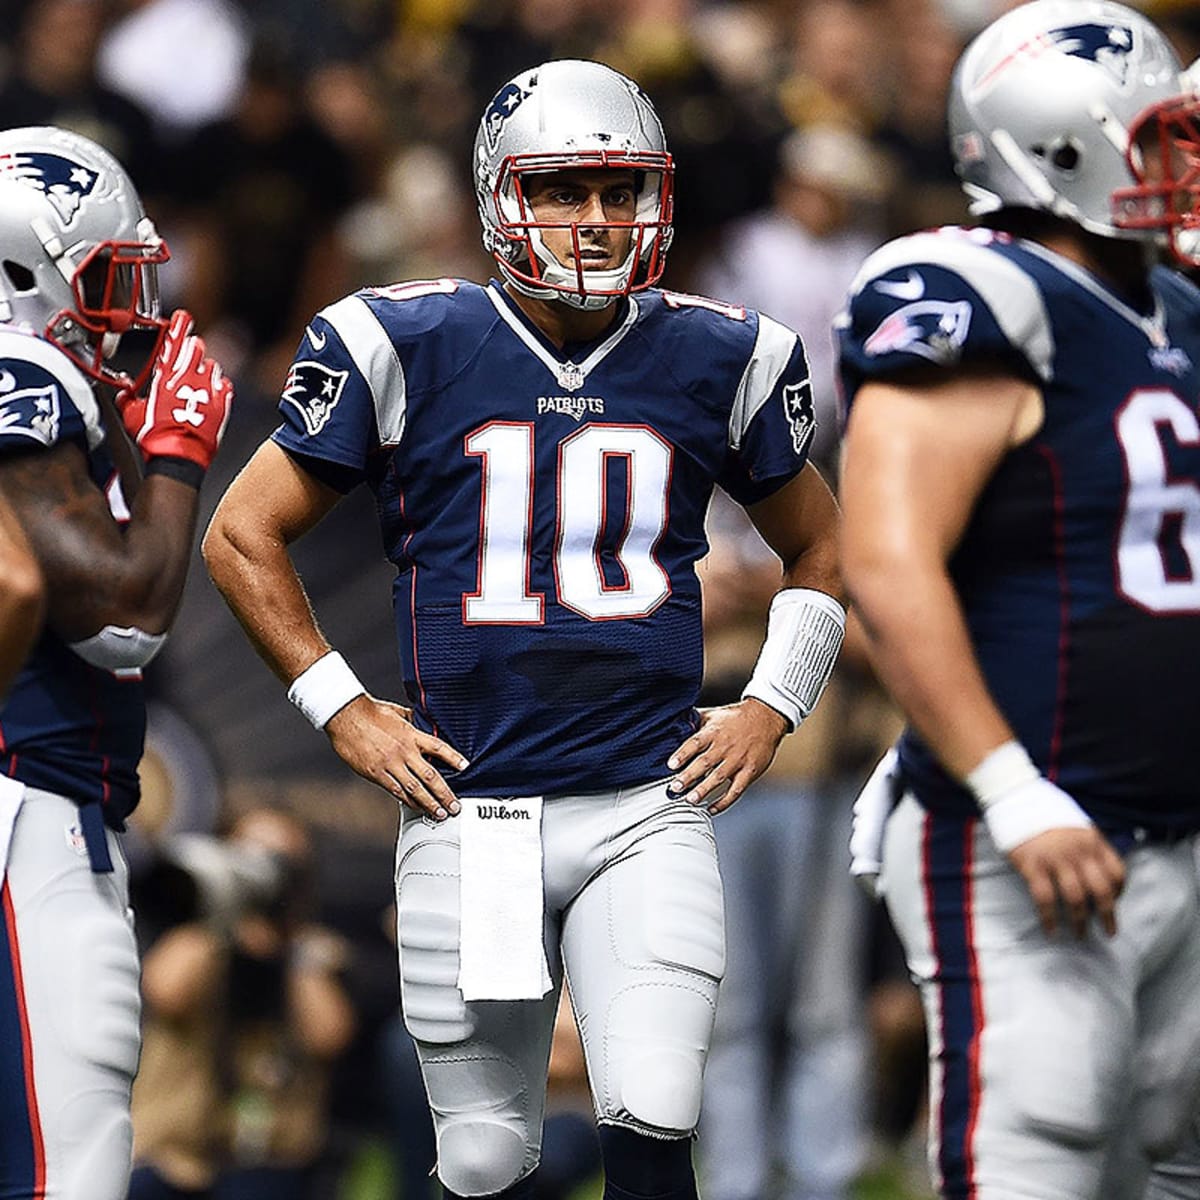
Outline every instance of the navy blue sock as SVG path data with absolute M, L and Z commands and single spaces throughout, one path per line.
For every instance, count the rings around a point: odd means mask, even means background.
M 599 1134 L 605 1176 L 604 1200 L 697 1200 L 695 1177 L 691 1160 L 691 1138 L 665 1140 L 650 1137 L 622 1127 L 602 1124 Z
M 533 1200 L 535 1193 L 538 1170 L 534 1168 L 530 1173 L 509 1187 L 491 1195 L 487 1200 Z M 459 1196 L 443 1186 L 442 1190 L 444 1200 L 468 1200 Z

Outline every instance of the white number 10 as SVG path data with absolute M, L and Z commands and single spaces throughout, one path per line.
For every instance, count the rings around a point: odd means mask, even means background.
M 590 424 L 564 439 L 559 446 L 556 491 L 557 528 L 554 543 L 554 572 L 559 603 L 591 620 L 624 619 L 649 615 L 669 596 L 669 578 L 653 554 L 665 528 L 673 453 L 670 445 L 645 426 Z M 530 592 L 530 537 L 533 518 L 534 430 L 532 423 L 492 422 L 469 434 L 464 442 L 465 454 L 481 458 L 482 484 L 477 591 L 463 596 L 463 614 L 465 623 L 540 624 L 544 618 L 544 596 Z M 619 585 L 607 582 L 600 561 L 601 538 L 610 521 L 608 466 L 613 459 L 625 460 L 627 484 L 621 497 L 625 515 L 613 554 L 625 579 Z

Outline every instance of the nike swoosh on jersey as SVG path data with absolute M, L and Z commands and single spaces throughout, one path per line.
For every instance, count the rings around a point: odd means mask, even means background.
M 904 301 L 912 301 L 920 299 L 925 294 L 925 282 L 921 275 L 915 271 L 909 270 L 906 280 L 878 280 L 873 285 L 876 290 L 882 293 Z
M 323 334 L 319 334 L 310 326 L 306 326 L 306 333 L 314 349 L 318 352 L 322 351 L 326 345 L 327 335 Z

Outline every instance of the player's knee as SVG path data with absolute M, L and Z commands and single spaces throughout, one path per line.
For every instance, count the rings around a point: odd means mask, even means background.
M 438 1141 L 438 1175 L 445 1188 L 459 1196 L 468 1197 L 492 1196 L 511 1187 L 525 1171 L 526 1155 L 526 1141 L 521 1132 L 512 1125 L 483 1116 L 473 1116 L 449 1124 L 441 1131 Z

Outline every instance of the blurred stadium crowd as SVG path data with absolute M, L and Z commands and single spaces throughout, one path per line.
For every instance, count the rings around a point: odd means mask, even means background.
M 759 308 L 799 329 L 809 347 L 821 421 L 819 463 L 836 483 L 837 419 L 830 323 L 863 257 L 888 236 L 966 216 L 943 134 L 949 72 L 967 39 L 1009 4 L 990 0 L 0 0 L 0 124 L 64 124 L 105 144 L 127 166 L 173 254 L 162 275 L 165 307 L 185 306 L 238 386 L 238 404 L 205 501 L 210 506 L 275 421 L 275 400 L 309 314 L 358 286 L 449 275 L 486 280 L 492 264 L 481 250 L 468 162 L 478 116 L 499 86 L 520 69 L 553 57 L 597 58 L 638 79 L 658 107 L 677 163 L 677 233 L 664 284 Z M 143 804 L 129 841 L 147 953 L 148 1023 L 140 1150 L 177 1189 L 142 1196 L 193 1195 L 230 1164 L 244 1168 L 241 1196 L 431 1197 L 432 1152 L 416 1065 L 396 1017 L 397 989 L 390 914 L 394 805 L 355 779 L 284 699 L 200 569 L 195 570 L 170 644 L 147 674 L 154 698 Z M 876 1147 L 920 1145 L 921 1017 L 880 914 L 853 892 L 845 870 L 850 799 L 897 724 L 851 640 L 824 704 L 753 794 L 717 821 L 730 906 L 731 962 L 698 1155 L 709 1200 L 831 1200 L 863 1192 Z M 397 699 L 389 576 L 366 495 L 351 495 L 295 553 L 321 622 L 373 693 Z M 709 699 L 739 693 L 760 641 L 758 616 L 775 584 L 773 564 L 730 510 L 717 504 L 705 577 Z M 547 1190 L 567 1191 L 596 1168 L 586 1133 L 568 1123 L 547 1144 Z M 1189 63 L 1200 55 L 1200 4 L 1146 3 Z M 265 997 L 282 1034 L 274 1050 L 240 1044 L 237 1022 Z M 260 824 L 274 868 L 243 853 L 248 812 L 288 811 L 296 826 Z M 581 1070 L 568 1040 L 556 1062 L 561 1114 L 578 1116 Z M 186 1063 L 205 1079 L 181 1100 Z M 381 1148 L 382 1166 L 365 1167 L 364 1146 Z M 763 881 L 766 852 L 779 855 L 777 872 Z M 301 1170 L 273 1183 L 255 1170 Z M 905 1185 L 921 1195 L 920 1162 Z M 218 937 L 188 938 L 197 922 Z M 185 983 L 200 962 L 204 986 Z

